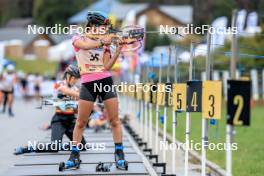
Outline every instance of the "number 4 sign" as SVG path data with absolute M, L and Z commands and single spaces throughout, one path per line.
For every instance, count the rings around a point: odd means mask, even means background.
M 221 81 L 203 81 L 202 86 L 203 86 L 202 95 L 202 108 L 203 106 L 202 113 L 202 117 L 208 119 L 221 119 L 221 113 L 222 95 L 222 85 Z
M 250 124 L 250 107 L 251 83 L 250 81 L 242 80 L 228 80 L 228 90 L 227 95 L 228 93 L 227 108 L 227 114 L 228 120 L 227 118 L 227 123 L 231 125 L 242 126 L 242 125 L 249 126 Z
M 188 81 L 187 84 L 187 112 L 201 112 L 202 108 L 202 81 Z

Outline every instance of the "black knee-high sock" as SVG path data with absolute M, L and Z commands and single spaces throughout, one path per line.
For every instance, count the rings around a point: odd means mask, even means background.
M 124 148 L 122 143 L 115 143 L 115 151 L 119 150 L 123 151 L 123 147 Z

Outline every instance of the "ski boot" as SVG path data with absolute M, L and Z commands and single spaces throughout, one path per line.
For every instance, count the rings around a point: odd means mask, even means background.
M 116 168 L 123 170 L 128 170 L 128 163 L 124 158 L 123 146 L 116 146 L 115 154 L 115 158 Z
M 79 169 L 81 163 L 79 150 L 77 148 L 73 148 L 73 149 L 70 156 L 69 160 L 65 163 L 66 162 L 61 162 L 59 165 L 59 171 L 62 171 L 66 169 L 73 169 L 71 168 Z
M 14 117 L 14 114 L 11 108 L 10 109 L 9 107 L 8 112 L 9 117 Z
M 16 149 L 15 147 L 14 154 L 15 155 L 20 155 L 25 153 L 29 153 L 33 152 L 33 148 L 31 147 L 17 147 Z
M 4 108 L 3 106 L 2 113 L 5 114 L 6 110 L 5 106 Z

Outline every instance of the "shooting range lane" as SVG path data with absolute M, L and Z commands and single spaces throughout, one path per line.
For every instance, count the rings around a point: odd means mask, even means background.
M 81 151 L 81 157 L 82 163 L 79 170 L 66 170 L 62 172 L 59 172 L 59 163 L 62 161 L 67 161 L 70 153 L 69 151 L 61 151 L 57 153 L 32 153 L 26 154 L 22 156 L 15 162 L 14 166 L 9 169 L 4 175 L 65 175 L 149 175 L 148 169 L 145 167 L 149 167 L 144 163 L 140 154 L 133 144 L 131 140 L 127 135 L 130 135 L 124 131 L 124 142 L 126 159 L 129 164 L 128 171 L 116 169 L 115 165 L 114 156 L 114 146 L 113 141 L 109 141 L 112 139 L 112 134 L 110 130 L 104 130 L 96 133 L 94 130 L 87 129 L 84 134 L 88 143 L 105 143 L 105 150 L 93 150 Z M 96 167 L 99 162 L 102 162 L 108 164 L 112 164 L 110 172 L 96 172 Z M 48 133 L 47 136 L 51 136 Z
M 106 148 L 98 153 L 98 151 L 94 150 L 81 151 L 81 155 L 99 154 L 103 155 L 106 154 L 113 154 L 113 148 L 109 147 Z M 26 156 L 34 156 L 51 155 L 67 155 L 68 157 L 69 153 L 68 151 L 60 151 L 57 153 L 27 153 L 23 155 Z M 126 154 L 136 154 L 136 151 L 131 147 L 128 147 L 124 148 L 125 155 Z
M 67 170 L 63 172 L 59 172 L 58 169 L 58 165 L 40 165 L 16 166 L 5 175 L 42 175 L 40 176 L 49 175 L 116 175 L 149 175 L 146 170 L 144 165 L 141 163 L 129 163 L 129 166 L 128 171 L 117 170 L 114 164 L 111 167 L 111 171 L 109 172 L 95 172 L 95 169 L 97 164 L 82 164 L 79 170 Z

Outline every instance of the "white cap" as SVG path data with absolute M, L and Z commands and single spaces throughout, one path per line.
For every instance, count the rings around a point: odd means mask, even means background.
M 10 64 L 7 66 L 7 71 L 14 71 L 15 69 L 14 65 Z

